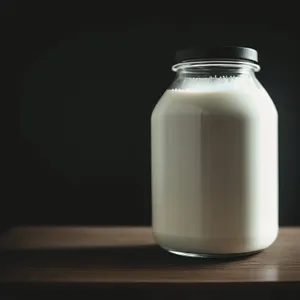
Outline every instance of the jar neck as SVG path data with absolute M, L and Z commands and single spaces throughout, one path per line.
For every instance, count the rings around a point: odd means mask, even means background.
M 222 77 L 232 77 L 252 75 L 260 70 L 260 66 L 257 64 L 251 62 L 238 60 L 224 60 L 204 61 L 194 60 L 192 61 L 185 61 L 177 64 L 172 67 L 173 71 L 177 72 L 179 77 Z

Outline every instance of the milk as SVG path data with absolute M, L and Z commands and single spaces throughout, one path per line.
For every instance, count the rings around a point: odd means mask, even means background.
M 222 79 L 203 79 L 200 85 L 198 79 L 187 81 L 182 90 L 167 90 L 153 111 L 151 123 L 152 157 L 152 212 L 154 237 L 161 246 L 175 252 L 203 254 L 221 254 L 253 252 L 266 248 L 276 239 L 278 228 L 277 112 L 268 94 L 254 82 L 245 81 L 245 89 L 241 88 L 243 81 L 237 83 Z M 217 80 L 214 84 L 210 80 Z

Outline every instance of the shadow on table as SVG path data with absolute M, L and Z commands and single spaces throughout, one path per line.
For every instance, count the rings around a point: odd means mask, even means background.
M 178 256 L 170 253 L 155 245 L 148 246 L 108 247 L 102 247 L 83 249 L 54 249 L 30 250 L 0 251 L 0 259 L 5 263 L 13 260 L 14 264 L 25 263 L 33 266 L 35 265 L 47 267 L 63 267 L 74 266 L 74 264 L 78 267 L 94 267 L 105 266 L 115 268 L 152 268 L 158 268 L 188 266 L 208 266 L 224 264 L 245 259 L 250 256 L 245 256 L 228 259 L 224 258 L 219 259 L 205 258 L 194 258 Z

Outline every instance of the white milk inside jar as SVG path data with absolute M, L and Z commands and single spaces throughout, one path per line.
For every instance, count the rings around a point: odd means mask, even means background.
M 269 95 L 254 75 L 260 68 L 257 62 L 257 53 L 254 49 L 238 47 L 220 47 L 218 48 L 184 50 L 177 53 L 177 64 L 172 67 L 177 74 L 174 81 L 161 98 L 154 109 L 151 120 L 152 192 L 152 224 L 154 238 L 161 247 L 175 254 L 190 256 L 209 257 L 218 257 L 248 254 L 265 249 L 275 241 L 278 233 L 278 154 L 277 111 Z

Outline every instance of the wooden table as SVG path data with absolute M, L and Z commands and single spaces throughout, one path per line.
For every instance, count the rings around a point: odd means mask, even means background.
M 37 290 L 41 287 L 52 290 L 59 289 L 76 290 L 77 293 L 89 289 L 103 293 L 107 292 L 111 297 L 116 293 L 130 293 L 144 299 L 156 298 L 160 295 L 167 298 L 177 296 L 183 299 L 199 299 L 199 295 L 205 295 L 206 299 L 228 296 L 232 298 L 243 299 L 253 299 L 254 295 L 270 297 L 281 294 L 286 297 L 300 299 L 300 228 L 281 228 L 278 238 L 274 245 L 262 252 L 245 258 L 231 260 L 209 259 L 198 259 L 179 257 L 168 253 L 156 246 L 151 234 L 151 229 L 147 227 L 20 227 L 11 229 L 0 237 L 0 283 L 8 287 Z

